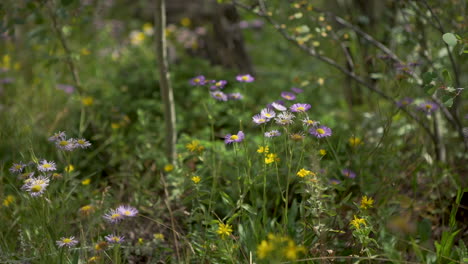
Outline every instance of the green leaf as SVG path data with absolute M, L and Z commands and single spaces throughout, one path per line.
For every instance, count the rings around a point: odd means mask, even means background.
M 442 37 L 445 43 L 452 47 L 453 47 L 454 45 L 455 47 L 458 42 L 457 38 L 456 37 L 453 33 L 445 33 Z
M 446 101 L 444 103 L 445 106 L 450 107 L 453 105 L 453 98 L 451 98 Z
M 442 75 L 444 79 L 444 81 L 446 85 L 450 85 L 452 83 L 452 79 L 450 74 L 448 70 L 446 69 L 445 68 L 442 72 Z
M 423 84 L 429 84 L 433 80 L 437 78 L 437 74 L 433 72 L 426 72 L 422 74 Z
M 258 214 L 257 213 L 254 209 L 253 207 L 248 204 L 242 204 L 241 207 L 250 213 L 254 215 Z
M 425 219 L 424 219 L 420 222 L 419 222 L 417 226 L 418 234 L 421 240 L 421 242 L 427 241 L 431 236 L 431 223 L 429 220 Z

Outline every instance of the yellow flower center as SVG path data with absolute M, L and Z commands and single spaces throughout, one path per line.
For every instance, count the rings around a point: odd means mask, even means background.
M 68 244 L 69 243 L 73 241 L 69 238 L 64 238 L 62 241 L 63 243 Z
M 68 141 L 65 141 L 63 140 L 59 142 L 60 147 L 61 146 L 65 146 L 68 145 Z
M 77 141 L 77 143 L 81 145 L 85 144 L 85 141 L 80 139 L 80 140 Z
M 113 219 L 119 218 L 120 216 L 120 214 L 112 214 L 111 217 Z
M 292 97 L 288 95 L 286 95 L 285 98 L 291 100 L 292 100 Z
M 51 165 L 47 163 L 45 164 L 43 164 L 43 168 L 47 168 L 45 169 L 50 168 L 51 168 Z
M 425 105 L 426 109 L 431 109 L 434 107 L 432 105 L 428 104 Z
M 249 79 L 248 76 L 242 76 L 241 79 L 245 81 L 247 81 Z
M 118 237 L 112 237 L 112 240 L 116 242 L 119 242 L 120 240 L 120 238 Z
M 325 134 L 325 131 L 322 129 L 320 128 L 315 131 L 319 134 Z
M 199 80 L 201 79 L 198 78 L 194 79 L 195 84 L 196 83 L 199 83 L 201 81 Z
M 35 185 L 31 187 L 31 192 L 40 192 L 42 189 L 43 188 L 42 185 L 38 184 Z
M 127 211 L 124 211 L 124 215 L 128 216 L 132 214 L 131 213 L 129 210 L 125 210 Z
M 23 167 L 20 165 L 16 165 L 15 168 L 17 170 L 21 169 Z
M 305 111 L 305 108 L 301 106 L 299 107 L 297 107 L 297 111 Z
M 237 135 L 233 135 L 229 138 L 233 140 L 238 140 L 239 137 Z

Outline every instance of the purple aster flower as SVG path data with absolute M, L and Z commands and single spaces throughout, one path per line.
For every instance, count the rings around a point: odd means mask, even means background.
M 20 188 L 25 191 L 29 192 L 32 197 L 36 197 L 40 196 L 44 193 L 46 189 L 49 184 L 49 178 L 42 176 L 38 176 L 40 177 L 32 177 L 25 180 L 25 184 Z
M 299 94 L 303 92 L 303 89 L 298 88 L 294 87 L 291 88 L 291 89 L 294 93 Z
M 11 166 L 9 170 L 12 174 L 13 173 L 17 174 L 22 173 L 23 170 L 26 166 L 26 164 L 24 164 L 21 162 L 17 163 L 13 163 L 12 168 Z
M 109 222 L 110 223 L 117 223 L 121 221 L 124 217 L 117 209 L 111 209 L 108 213 L 103 216 L 105 220 Z
M 56 133 L 48 139 L 49 141 L 53 142 L 61 140 L 63 140 L 67 137 L 66 136 L 65 132 L 60 131 Z
M 287 92 L 283 92 L 281 93 L 281 97 L 282 97 L 287 100 L 294 100 L 296 99 L 296 95 L 294 93 L 290 92 L 289 92 L 285 91 Z
M 295 103 L 297 104 L 293 104 L 290 108 L 291 111 L 294 112 L 305 112 L 311 108 L 311 105 L 309 104 Z
M 54 143 L 56 143 L 56 147 L 61 150 L 68 151 L 72 151 L 77 147 L 74 139 L 70 139 L 66 140 L 67 139 L 61 139 L 63 140 L 58 140 Z
M 252 119 L 255 124 L 261 124 L 265 123 L 269 121 L 269 119 L 260 114 L 258 114 L 254 116 L 253 115 Z
M 57 83 L 56 88 L 63 91 L 68 94 L 72 94 L 75 90 L 75 87 L 70 85 L 62 84 L 58 84 Z
M 353 179 L 356 177 L 356 173 L 354 172 L 349 169 L 344 169 L 340 172 L 342 172 L 343 176 Z
M 286 111 L 281 113 L 275 118 L 276 123 L 280 125 L 288 125 L 293 123 L 294 121 L 292 120 L 296 117 L 291 113 Z
M 299 133 L 294 133 L 290 134 L 290 138 L 295 141 L 300 141 L 304 139 L 304 133 L 302 132 L 297 132 Z
M 260 114 L 264 117 L 268 119 L 274 118 L 276 115 L 276 113 L 272 110 L 268 108 L 263 108 L 265 109 L 262 109 Z
M 306 118 L 302 120 L 303 124 L 306 126 L 316 126 L 320 124 L 320 122 L 318 121 L 312 120 L 308 118 Z
M 279 111 L 286 111 L 287 109 L 284 105 L 276 102 L 274 102 L 269 105 L 270 106 L 275 109 Z
M 321 138 L 328 137 L 332 135 L 332 133 L 331 129 L 325 126 L 321 126 L 319 127 L 314 127 L 310 128 L 309 133 L 317 138 Z
M 56 241 L 56 245 L 57 244 L 59 248 L 65 247 L 65 246 L 69 248 L 73 247 L 78 244 L 78 240 L 76 240 L 74 236 L 70 236 L 72 237 L 63 237 L 59 239 L 61 240 Z
M 110 235 L 105 236 L 106 241 L 111 244 L 119 244 L 123 242 L 124 240 L 124 236 L 118 236 L 114 234 L 110 234 Z
M 282 135 L 280 134 L 282 133 L 277 130 L 273 130 L 271 131 L 265 132 L 264 136 L 269 138 L 276 137 Z
M 249 22 L 244 20 L 243 20 L 239 22 L 238 25 L 240 29 L 247 29 L 249 26 Z
M 241 142 L 244 138 L 244 133 L 241 131 L 237 132 L 239 133 L 233 135 L 229 134 L 225 136 L 225 144 L 229 144 L 235 142 Z
M 341 181 L 337 179 L 331 179 L 330 182 L 330 184 L 335 185 L 337 185 L 341 183 Z
M 403 107 L 411 104 L 414 100 L 412 98 L 406 97 L 402 99 L 397 102 L 397 106 L 399 107 Z
M 206 84 L 206 80 L 204 76 L 202 75 L 198 75 L 200 76 L 197 76 L 191 79 L 190 82 L 191 85 L 196 86 L 204 85 Z
M 254 81 L 255 80 L 254 77 L 249 74 L 245 74 L 243 75 L 238 75 L 236 76 L 236 80 L 240 82 L 245 82 L 249 83 Z
M 421 103 L 418 107 L 418 109 L 426 113 L 426 114 L 430 114 L 437 110 L 439 108 L 437 104 L 431 101 L 427 101 L 423 103 Z
M 227 83 L 227 81 L 225 80 L 221 80 L 217 81 L 214 81 L 213 84 L 210 88 L 212 90 L 214 90 L 223 89 Z
M 243 95 L 241 93 L 237 92 L 235 93 L 231 93 L 227 95 L 229 99 L 235 100 L 239 100 L 243 99 Z
M 51 161 L 49 162 L 46 160 L 42 160 L 39 162 L 38 169 L 39 171 L 43 172 L 54 171 L 56 170 L 56 166 L 55 162 Z
M 138 214 L 138 210 L 135 208 L 134 207 L 121 205 L 115 210 L 118 212 L 124 217 L 134 217 Z
M 228 100 L 228 96 L 224 93 L 220 91 L 212 91 L 214 92 L 210 92 L 211 96 L 217 100 L 222 101 L 226 101 Z
M 85 139 L 81 138 L 83 139 L 78 139 L 74 140 L 74 145 L 76 148 L 80 148 L 85 149 L 91 146 L 91 143 Z
M 251 27 L 255 29 L 255 28 L 259 29 L 258 28 L 264 27 L 262 26 L 266 23 L 261 19 L 255 19 L 251 21 Z

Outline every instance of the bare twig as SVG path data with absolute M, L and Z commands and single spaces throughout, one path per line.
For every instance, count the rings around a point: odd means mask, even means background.
M 180 263 L 181 260 L 179 250 L 179 246 L 177 236 L 178 232 L 176 231 L 175 222 L 171 206 L 169 203 L 169 193 L 167 187 L 167 185 L 165 181 L 163 173 L 161 173 L 161 181 L 163 185 L 165 196 L 164 201 L 169 213 L 170 218 L 171 222 L 171 228 L 173 236 L 174 244 L 178 261 Z

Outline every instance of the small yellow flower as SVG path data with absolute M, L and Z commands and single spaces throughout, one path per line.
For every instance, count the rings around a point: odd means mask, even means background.
M 356 137 L 352 136 L 354 137 L 349 138 L 349 140 L 348 141 L 350 146 L 353 147 L 359 146 L 362 142 L 362 140 L 360 138 Z
M 83 97 L 81 100 L 82 104 L 85 106 L 91 106 L 94 102 L 94 98 L 90 96 L 85 96 L 87 97 Z
M 323 85 L 325 80 L 323 79 L 325 78 L 318 78 L 317 83 L 322 86 Z
M 13 195 L 9 195 L 3 200 L 2 204 L 3 206 L 8 207 L 15 201 L 15 197 Z
M 52 176 L 53 179 L 59 179 L 63 178 L 63 175 L 60 173 L 53 173 Z
M 91 183 L 91 179 L 89 177 L 88 179 L 82 180 L 81 183 L 83 185 L 89 185 Z
M 265 153 L 265 154 L 269 152 L 269 147 L 267 146 L 259 146 L 258 150 L 257 148 L 257 153 Z
M 88 259 L 88 263 L 98 263 L 98 262 L 101 258 L 98 256 L 94 256 Z
M 150 23 L 145 23 L 142 28 L 143 31 L 145 35 L 150 36 L 152 36 L 154 33 L 154 28 L 152 24 Z
M 108 243 L 106 241 L 102 241 L 100 242 L 96 244 L 95 244 L 94 248 L 97 252 L 98 251 L 106 250 L 108 246 Z
M 144 245 L 144 239 L 142 238 L 138 238 L 138 244 L 142 245 L 143 243 Z
M 274 162 L 279 162 L 280 160 L 280 158 L 276 155 L 278 154 L 271 153 L 269 154 L 267 154 L 265 158 L 265 162 L 266 164 L 270 164 Z
M 328 152 L 324 149 L 320 149 L 319 152 L 319 153 L 321 156 L 325 156 L 327 153 Z
M 166 172 L 170 172 L 173 171 L 174 167 L 172 164 L 166 164 L 164 167 L 164 171 Z
M 196 184 L 198 184 L 201 180 L 202 179 L 198 176 L 194 176 L 190 179 Z
M 139 31 L 132 31 L 130 34 L 130 40 L 131 44 L 136 46 L 141 44 L 145 39 L 145 34 L 143 32 Z
M 365 219 L 361 218 L 359 218 L 355 215 L 354 214 L 354 219 L 350 222 L 350 226 L 351 224 L 355 229 L 359 230 L 361 228 L 361 224 L 362 225 L 366 226 L 366 222 Z
M 360 208 L 365 209 L 372 208 L 373 206 L 374 201 L 372 197 L 363 196 L 361 200 L 361 203 Z
M 82 48 L 81 51 L 80 51 L 83 56 L 86 56 L 91 54 L 91 52 L 86 48 Z
M 233 231 L 232 226 L 228 224 L 225 224 L 221 222 L 219 222 L 219 224 L 217 232 L 221 237 L 223 240 L 225 237 L 226 236 L 230 236 Z
M 159 240 L 164 240 L 165 238 L 163 234 L 161 233 L 157 233 L 153 234 L 154 239 Z
M 303 252 L 305 252 L 305 248 L 302 246 L 297 246 L 294 241 L 290 240 L 289 242 L 288 240 L 288 245 L 284 250 L 284 254 L 286 258 L 293 261 L 297 259 L 298 255 L 298 253 Z
M 119 128 L 120 128 L 120 124 L 118 123 L 111 123 L 111 128 L 115 130 Z
M 260 259 L 263 259 L 267 257 L 274 249 L 274 248 L 273 244 L 265 240 L 261 240 L 263 241 L 257 246 L 257 254 Z
M 11 59 L 9 55 L 7 54 L 5 55 L 4 55 L 2 60 L 1 67 L 8 70 L 9 68 L 10 70 L 11 64 Z
M 14 62 L 13 69 L 17 71 L 21 69 L 21 64 L 18 62 L 16 62 L 15 64 Z
M 88 216 L 89 215 L 94 211 L 94 207 L 91 205 L 84 205 L 86 206 L 82 206 L 79 210 L 79 213 L 84 216 Z
M 204 150 L 204 146 L 200 145 L 200 142 L 197 140 L 193 140 L 185 146 L 187 150 L 189 150 L 191 152 L 202 152 Z
M 181 19 L 180 24 L 184 27 L 190 27 L 192 23 L 191 22 L 190 18 L 186 17 L 185 17 Z
M 70 165 L 66 166 L 64 170 L 68 173 L 72 172 L 72 170 L 73 172 L 75 168 L 74 167 L 72 164 L 68 164 Z
M 316 176 L 314 175 L 316 174 L 311 171 L 305 169 L 301 169 L 298 173 L 297 171 L 297 176 L 302 177 L 300 178 L 304 178 L 306 176 L 310 176 L 308 175 Z

